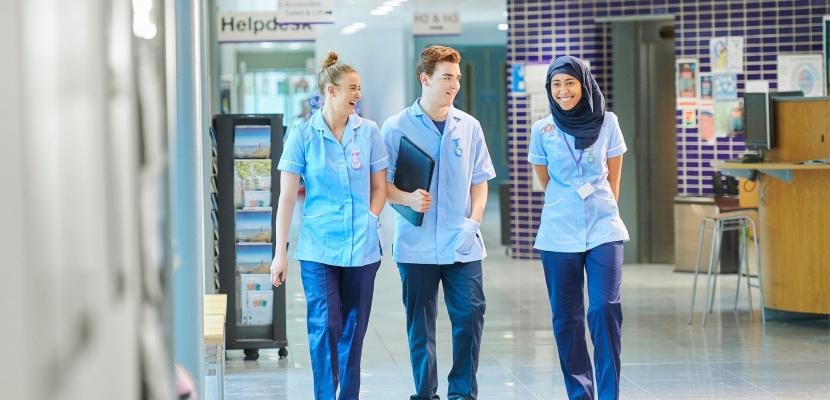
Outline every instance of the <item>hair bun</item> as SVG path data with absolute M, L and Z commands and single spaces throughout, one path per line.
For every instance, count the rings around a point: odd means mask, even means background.
M 338 55 L 334 52 L 329 52 L 326 56 L 321 65 L 322 65 L 323 70 L 331 66 L 336 64 L 338 60 Z

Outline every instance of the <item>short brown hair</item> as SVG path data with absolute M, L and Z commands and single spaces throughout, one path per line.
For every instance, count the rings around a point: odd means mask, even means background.
M 330 83 L 335 84 L 339 81 L 343 74 L 352 72 L 356 72 L 354 68 L 346 64 L 338 63 L 338 55 L 333 52 L 329 52 L 321 64 L 321 70 L 318 76 L 318 89 L 322 96 L 325 94 L 326 85 Z
M 461 60 L 461 57 L 458 51 L 449 47 L 437 45 L 433 45 L 424 49 L 420 54 L 420 58 L 416 68 L 416 75 L 420 80 L 420 73 L 426 73 L 429 77 L 434 73 L 437 63 L 442 62 L 447 62 L 459 64 Z

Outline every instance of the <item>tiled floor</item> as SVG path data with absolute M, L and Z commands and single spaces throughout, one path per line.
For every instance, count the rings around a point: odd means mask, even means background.
M 731 310 L 736 277 L 724 275 L 719 283 L 719 302 L 705 328 L 700 328 L 698 312 L 694 326 L 688 326 L 686 322 L 692 275 L 672 272 L 671 265 L 628 265 L 624 267 L 623 290 L 624 325 L 623 330 L 621 399 L 830 399 L 830 327 L 827 320 L 768 321 L 765 328 L 758 321 L 750 323 L 744 291 L 742 297 L 744 309 L 738 315 Z M 478 379 L 480 399 L 567 399 L 551 328 L 550 311 L 539 261 L 511 261 L 499 243 L 497 204 L 490 204 L 485 220 L 484 235 L 489 254 L 484 263 L 487 307 Z M 305 304 L 297 267 L 294 263 L 288 277 L 288 327 L 289 357 L 279 361 L 275 350 L 261 351 L 259 361 L 243 361 L 242 351 L 229 351 L 225 399 L 312 399 L 312 384 L 305 328 Z M 377 277 L 373 309 L 363 357 L 361 399 L 408 399 L 413 387 L 409 363 L 399 276 L 394 264 L 387 256 Z M 438 322 L 439 396 L 446 397 L 446 378 L 450 365 L 450 330 L 445 308 Z M 387 208 L 382 216 L 389 228 L 393 211 Z

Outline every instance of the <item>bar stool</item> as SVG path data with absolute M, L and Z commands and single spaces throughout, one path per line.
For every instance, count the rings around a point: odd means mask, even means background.
M 711 232 L 712 236 L 707 273 L 706 299 L 702 319 L 702 326 L 705 326 L 706 314 L 713 311 L 718 274 L 720 269 L 720 247 L 723 233 L 730 231 L 739 231 L 739 266 L 734 305 L 733 309 L 737 312 L 740 291 L 741 279 L 745 277 L 749 302 L 750 320 L 754 322 L 751 288 L 758 288 L 760 292 L 760 310 L 762 323 L 765 323 L 764 300 L 763 280 L 762 276 L 758 243 L 758 232 L 753 215 L 758 215 L 754 209 L 738 209 L 715 215 L 704 215 L 701 223 L 700 230 L 692 291 L 688 317 L 688 325 L 692 324 L 698 279 L 703 248 L 703 241 L 706 232 Z M 752 274 L 749 270 L 749 262 L 747 256 L 748 234 L 751 234 L 754 246 L 755 263 L 757 272 Z M 704 213 L 699 208 L 695 212 Z M 757 279 L 757 283 L 752 282 Z

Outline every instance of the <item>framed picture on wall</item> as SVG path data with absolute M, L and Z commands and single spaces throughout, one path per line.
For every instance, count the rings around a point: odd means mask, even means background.
M 778 89 L 783 91 L 796 90 L 802 91 L 806 97 L 819 97 L 825 95 L 826 85 L 824 78 L 825 73 L 823 55 L 817 54 L 795 54 L 791 55 L 778 55 L 777 67 L 778 79 Z
M 700 98 L 701 102 L 710 101 L 714 99 L 713 91 L 713 87 L 712 76 L 710 73 L 701 73 L 699 79 L 700 77 Z
M 701 141 L 708 144 L 715 144 L 715 125 L 714 104 L 711 103 L 706 105 L 701 105 L 699 112 L 698 130 Z
M 715 74 L 712 79 L 713 85 L 713 97 L 718 100 L 731 99 L 737 98 L 737 74 Z
M 719 100 L 714 103 L 714 129 L 715 137 L 732 137 L 739 136 L 744 134 L 743 121 L 743 99 L 733 99 L 729 100 Z
M 677 86 L 677 102 L 680 104 L 687 102 L 697 102 L 698 97 L 698 87 L 697 76 L 700 71 L 698 71 L 698 62 L 694 59 L 680 59 L 676 61 L 677 72 L 675 72 L 677 79 L 676 88 Z

